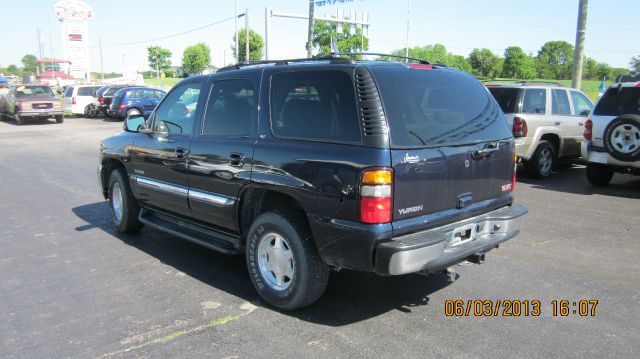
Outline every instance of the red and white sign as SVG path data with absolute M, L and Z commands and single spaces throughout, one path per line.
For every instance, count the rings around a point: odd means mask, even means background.
M 82 1 L 76 0 L 64 0 L 55 4 L 54 9 L 55 16 L 59 19 L 89 20 L 94 18 L 94 13 L 89 5 Z

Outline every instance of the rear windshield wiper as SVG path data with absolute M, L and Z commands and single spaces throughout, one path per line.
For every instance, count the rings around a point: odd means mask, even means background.
M 426 143 L 417 133 L 412 130 L 409 130 L 409 133 L 413 135 L 420 141 L 422 145 L 426 145 Z

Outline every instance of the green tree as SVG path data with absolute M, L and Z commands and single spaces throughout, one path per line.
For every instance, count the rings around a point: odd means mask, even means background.
M 583 79 L 594 80 L 602 79 L 598 77 L 598 62 L 591 58 L 587 57 L 584 59 L 583 66 Z
M 150 46 L 147 48 L 148 52 L 148 63 L 150 68 L 158 72 L 162 72 L 163 70 L 171 67 L 171 59 L 172 53 L 170 50 L 163 48 L 159 46 Z
M 539 77 L 547 79 L 570 79 L 572 75 L 572 64 L 574 52 L 573 46 L 569 43 L 565 41 L 549 41 L 542 46 L 536 57 L 536 67 Z
M 28 54 L 24 56 L 21 60 L 23 67 L 23 72 L 27 74 L 35 74 L 37 70 L 37 57 L 31 54 Z
M 504 55 L 503 76 L 505 77 L 519 79 L 532 79 L 536 77 L 535 61 L 531 56 L 524 53 L 520 47 L 512 46 L 505 49 Z
M 633 57 L 632 57 L 629 64 L 632 70 L 635 74 L 640 74 L 640 55 L 637 56 Z
M 464 57 L 460 55 L 455 55 L 448 52 L 447 51 L 445 46 L 441 44 L 437 44 L 433 45 L 429 45 L 409 48 L 408 55 L 410 57 L 427 61 L 433 64 L 440 64 L 459 69 L 465 71 L 470 72 L 472 71 L 472 67 Z M 391 54 L 400 56 L 400 58 L 386 56 L 382 56 L 379 60 L 390 61 L 403 61 L 401 57 L 405 57 L 406 50 L 404 49 L 393 50 Z M 412 60 L 411 62 L 416 62 Z
M 323 56 L 331 53 L 331 38 L 333 37 L 340 52 L 356 53 L 368 50 L 369 46 L 369 39 L 365 36 L 363 36 L 362 30 L 358 27 L 355 28 L 355 34 L 351 34 L 348 26 L 345 26 L 342 33 L 337 33 L 336 24 L 337 23 L 318 20 L 314 22 L 313 31 L 312 45 L 317 51 L 317 56 Z M 360 58 L 358 55 L 356 58 Z
M 261 35 L 249 28 L 249 61 L 256 61 L 261 59 L 263 55 L 264 45 L 264 41 Z M 239 62 L 246 62 L 246 32 L 244 28 L 238 32 L 238 41 L 239 53 L 237 54 Z M 231 47 L 234 56 L 236 56 L 235 41 L 235 34 L 233 37 L 233 43 Z
M 184 50 L 182 62 L 183 62 L 183 67 L 185 74 L 200 74 L 205 68 L 209 66 L 211 60 L 210 49 L 206 44 L 202 43 L 198 43 L 188 47 Z
M 485 48 L 481 49 L 475 49 L 472 50 L 468 57 L 468 62 L 472 69 L 472 73 L 477 77 L 488 79 L 492 78 L 497 77 L 499 68 L 499 60 L 497 56 L 491 52 L 491 50 Z
M 7 74 L 22 76 L 22 71 L 17 66 L 12 64 L 13 65 L 9 65 L 6 69 Z

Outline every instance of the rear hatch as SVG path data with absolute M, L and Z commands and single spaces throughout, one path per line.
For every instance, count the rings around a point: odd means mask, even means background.
M 370 69 L 378 86 L 390 132 L 391 158 L 394 172 L 393 221 L 416 218 L 427 227 L 466 218 L 504 206 L 512 202 L 512 184 L 514 172 L 514 156 L 513 137 L 502 112 L 496 102 L 483 85 L 469 74 L 449 69 L 399 66 L 375 66 Z M 395 231 L 401 225 L 394 224 Z
M 640 115 L 640 87 L 633 86 L 636 84 L 623 85 L 610 87 L 597 102 L 592 114 L 590 117 L 592 121 L 592 142 L 594 146 L 604 147 L 603 134 L 608 124 L 615 118 L 622 115 L 629 114 Z

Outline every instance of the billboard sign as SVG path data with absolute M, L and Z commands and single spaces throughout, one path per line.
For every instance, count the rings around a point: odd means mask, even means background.
M 82 1 L 74 0 L 64 0 L 55 4 L 54 9 L 55 16 L 59 19 L 89 20 L 94 18 L 94 13 L 89 5 Z

